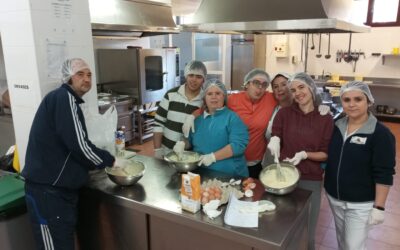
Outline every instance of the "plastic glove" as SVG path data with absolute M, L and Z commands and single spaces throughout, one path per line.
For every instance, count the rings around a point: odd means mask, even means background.
M 173 148 L 173 150 L 177 155 L 181 155 L 184 151 L 185 145 L 184 141 L 178 141 Z
M 301 162 L 300 161 L 307 159 L 307 157 L 308 157 L 306 152 L 305 151 L 301 151 L 297 153 L 296 153 L 293 158 L 289 159 L 285 159 L 285 161 L 287 161 L 293 164 L 293 165 L 297 165 Z
M 267 147 L 271 152 L 272 156 L 273 156 L 277 159 L 279 159 L 280 155 L 280 138 L 276 136 L 272 136 L 274 137 L 271 137 L 269 142 L 267 146 Z
M 196 132 L 195 131 L 194 123 L 195 117 L 194 115 L 188 115 L 185 119 L 184 124 L 183 122 L 182 130 L 185 137 L 188 138 L 191 129 L 192 133 Z
M 331 114 L 330 109 L 330 107 L 326 105 L 321 104 L 321 105 L 318 106 L 318 110 L 320 114 L 320 115 L 325 116 L 323 115 Z
M 373 208 L 370 213 L 368 221 L 369 226 L 370 225 L 376 225 L 380 224 L 384 222 L 384 211 L 374 208 Z
M 163 159 L 164 157 L 164 149 L 162 148 L 158 148 L 154 149 L 154 156 L 159 159 Z
M 200 156 L 200 160 L 198 164 L 198 166 L 202 165 L 209 166 L 213 163 L 217 161 L 216 160 L 214 153 L 209 153 L 211 154 L 208 154 Z
M 113 167 L 118 168 L 123 168 L 127 167 L 130 163 L 130 161 L 126 159 L 122 158 L 120 158 L 116 157 L 114 162 Z

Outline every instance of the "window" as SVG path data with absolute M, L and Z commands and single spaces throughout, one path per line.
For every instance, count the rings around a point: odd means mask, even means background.
M 368 7 L 367 20 L 365 24 L 374 27 L 398 26 L 400 26 L 400 3 L 399 5 L 400 0 L 369 0 Z

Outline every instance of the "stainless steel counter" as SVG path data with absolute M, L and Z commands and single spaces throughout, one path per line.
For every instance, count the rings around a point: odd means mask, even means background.
M 120 187 L 111 182 L 103 171 L 93 173 L 89 185 L 82 190 L 80 202 L 78 230 L 81 247 L 86 249 L 222 249 L 261 249 L 302 249 L 306 247 L 307 241 L 307 225 L 311 192 L 299 189 L 286 196 L 276 196 L 264 193 L 261 199 L 268 199 L 277 205 L 276 211 L 260 213 L 258 228 L 238 228 L 225 225 L 223 221 L 224 214 L 213 220 L 209 219 L 202 211 L 194 214 L 181 210 L 179 199 L 180 177 L 175 170 L 162 161 L 144 156 L 136 156 L 135 158 L 145 163 L 146 167 L 145 175 L 136 185 L 128 187 Z M 202 181 L 212 178 L 217 178 L 221 180 L 230 180 L 229 176 L 202 167 L 197 172 L 202 176 Z

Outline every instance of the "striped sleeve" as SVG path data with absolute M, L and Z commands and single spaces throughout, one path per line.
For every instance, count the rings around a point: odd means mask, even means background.
M 64 144 L 72 154 L 72 157 L 86 165 L 93 166 L 98 168 L 106 166 L 111 166 L 114 160 L 114 158 L 108 152 L 98 148 L 90 142 L 86 131 L 86 127 L 84 123 L 81 119 L 78 113 L 80 109 L 76 103 L 75 98 L 72 94 L 68 93 L 66 98 L 60 98 L 56 112 L 57 112 L 55 121 L 57 132 L 61 137 Z
M 153 130 L 155 132 L 163 132 L 163 131 L 167 117 L 169 106 L 169 98 L 168 96 L 169 92 L 167 92 L 164 97 L 161 101 L 158 108 L 156 112 L 155 120 L 155 124 Z

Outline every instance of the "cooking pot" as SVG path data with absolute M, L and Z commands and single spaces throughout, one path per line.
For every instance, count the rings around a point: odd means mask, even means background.
M 385 111 L 385 114 L 394 115 L 397 113 L 397 109 L 393 107 L 387 107 Z
M 296 188 L 300 178 L 300 173 L 297 168 L 293 165 L 289 163 L 283 162 L 280 163 L 280 164 L 287 183 L 287 185 L 282 186 L 284 187 L 278 187 L 271 184 L 273 183 L 268 183 L 266 179 L 267 175 L 274 175 L 276 174 L 277 164 L 271 164 L 266 167 L 260 172 L 259 179 L 263 185 L 265 189 L 265 191 L 274 194 L 278 195 L 282 195 L 287 194 L 291 192 Z M 283 185 L 283 182 L 278 184 Z M 288 175 L 289 172 L 291 176 Z
M 377 105 L 376 108 L 377 113 L 385 113 L 388 107 L 387 105 Z

